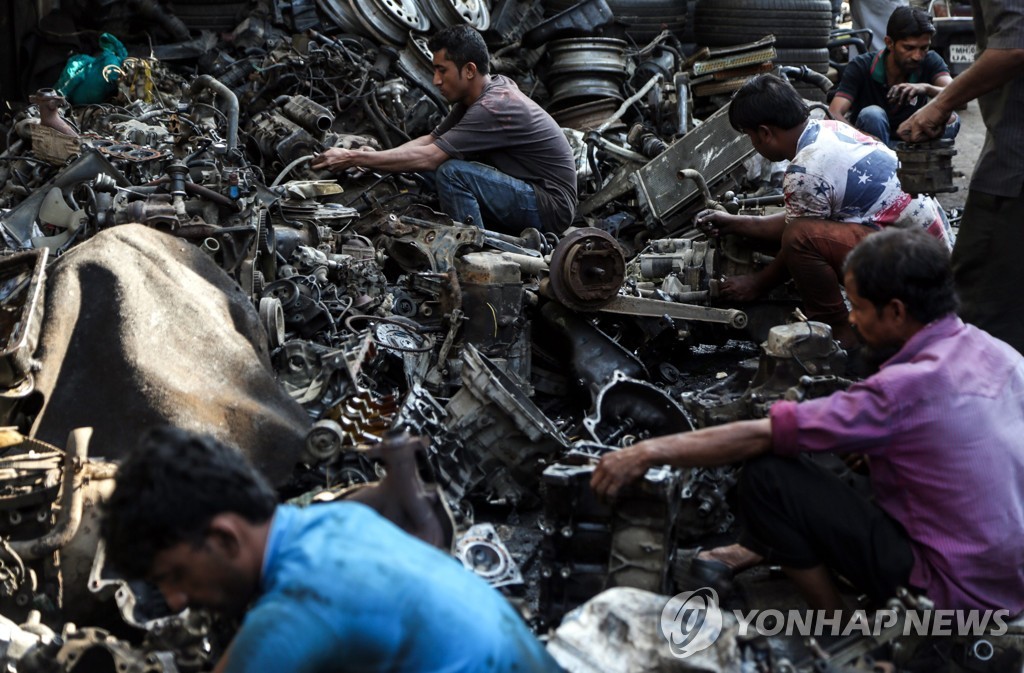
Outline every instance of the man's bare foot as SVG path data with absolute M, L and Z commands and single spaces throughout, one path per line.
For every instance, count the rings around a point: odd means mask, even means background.
M 723 563 L 730 567 L 733 572 L 738 572 L 759 564 L 764 560 L 762 556 L 739 544 L 730 545 L 702 551 L 696 557 L 702 560 L 715 561 Z

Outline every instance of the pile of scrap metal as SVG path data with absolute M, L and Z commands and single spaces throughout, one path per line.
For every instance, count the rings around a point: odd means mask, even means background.
M 113 464 L 87 457 L 81 432 L 65 451 L 55 447 L 74 426 L 93 426 L 104 458 L 117 459 L 143 425 L 175 421 L 211 430 L 247 449 L 286 496 L 307 500 L 358 499 L 429 510 L 436 524 L 410 530 L 452 551 L 470 568 L 516 600 L 541 632 L 609 586 L 674 594 L 679 550 L 734 531 L 729 495 L 740 468 L 653 470 L 615 505 L 596 501 L 588 486 L 596 457 L 645 438 L 765 414 L 772 400 L 823 395 L 845 386 L 844 357 L 825 325 L 792 319 L 796 302 L 785 291 L 741 309 L 718 298 L 722 278 L 761 269 L 772 257 L 737 238 L 710 239 L 689 224 L 700 208 L 761 208 L 732 194 L 752 147 L 718 109 L 695 121 L 688 81 L 694 72 L 675 35 L 653 30 L 642 47 L 626 40 L 650 28 L 636 17 L 616 27 L 610 3 L 590 0 L 545 17 L 532 2 L 321 2 L 221 3 L 204 14 L 199 3 L 102 3 L 100 18 L 131 35 L 134 21 L 147 16 L 170 38 L 113 71 L 118 93 L 108 103 L 68 106 L 59 91 L 41 90 L 3 123 L 7 142 L 0 160 L 0 314 L 7 345 L 0 355 L 3 422 L 14 427 L 0 456 L 0 614 L 0 662 L 26 671 L 199 671 L 215 660 L 231 631 L 199 614 L 167 615 L 154 591 L 111 577 L 97 543 L 98 505 L 112 486 Z M 447 108 L 434 89 L 423 31 L 456 20 L 475 24 L 493 44 L 495 71 L 509 73 L 553 111 L 577 152 L 580 192 L 579 225 L 557 236 L 529 229 L 514 237 L 451 221 L 414 176 L 347 173 L 337 181 L 309 170 L 308 157 L 330 146 L 387 148 L 428 132 Z M 130 363 L 132 402 L 123 407 L 92 384 L 120 368 L 119 357 Z M 226 397 L 222 378 L 250 395 L 213 421 L 209 410 Z M 174 391 L 167 378 L 191 369 L 199 382 Z M 118 621 L 103 621 L 95 606 L 113 600 Z M 190 31 L 204 16 L 220 33 Z M 706 366 L 694 347 L 718 358 Z M 221 331 L 201 332 L 204 318 Z

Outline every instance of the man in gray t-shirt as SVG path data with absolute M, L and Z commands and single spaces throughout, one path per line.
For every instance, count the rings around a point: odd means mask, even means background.
M 357 167 L 394 171 L 435 171 L 436 185 L 442 208 L 455 220 L 514 234 L 528 227 L 559 233 L 571 224 L 578 200 L 574 156 L 566 138 L 554 120 L 504 76 L 489 74 L 489 56 L 483 38 L 471 27 L 463 25 L 444 28 L 427 43 L 433 53 L 434 84 L 453 106 L 449 114 L 432 132 L 393 149 L 375 152 L 330 148 L 313 160 L 312 167 L 337 171 Z

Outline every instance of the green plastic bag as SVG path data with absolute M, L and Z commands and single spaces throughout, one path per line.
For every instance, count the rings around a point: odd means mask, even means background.
M 100 53 L 95 56 L 80 54 L 72 56 L 68 61 L 55 87 L 73 105 L 105 102 L 116 92 L 117 80 L 120 75 L 119 69 L 127 56 L 127 51 L 123 44 L 114 36 L 108 33 L 104 33 L 99 37 Z M 107 69 L 106 76 L 103 69 Z

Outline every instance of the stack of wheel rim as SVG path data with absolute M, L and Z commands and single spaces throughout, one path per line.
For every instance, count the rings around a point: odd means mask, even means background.
M 775 64 L 786 66 L 807 66 L 813 71 L 826 74 L 829 66 L 827 45 L 833 21 L 831 0 L 697 0 L 694 10 L 694 36 L 696 43 L 713 48 L 737 45 L 756 41 L 770 34 L 774 35 L 777 54 Z M 794 81 L 794 87 L 808 100 L 824 101 L 826 94 L 817 86 Z
M 556 118 L 555 112 L 575 106 L 599 101 L 612 106 L 612 113 L 623 98 L 621 87 L 627 76 L 628 61 L 626 55 L 627 42 L 621 40 L 606 38 L 575 38 L 552 41 L 548 46 L 550 64 L 546 83 L 551 94 L 549 109 Z

